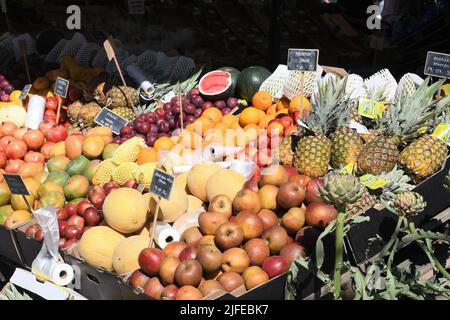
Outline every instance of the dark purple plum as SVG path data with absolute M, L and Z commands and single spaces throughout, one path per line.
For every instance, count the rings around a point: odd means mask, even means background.
M 4 90 L 6 94 L 9 94 L 13 92 L 14 91 L 14 87 L 10 84 L 11 85 L 6 86 Z
M 0 83 L 0 88 L 4 90 L 6 87 L 10 85 L 10 83 L 6 80 L 2 80 Z
M 189 104 L 184 107 L 184 112 L 189 115 L 193 115 L 196 110 L 196 108 L 193 104 Z
M 227 99 L 227 103 L 226 103 L 228 108 L 233 109 L 237 107 L 238 105 L 238 99 L 236 98 L 230 97 Z
M 158 138 L 158 136 L 148 136 L 146 140 L 146 144 L 151 147 L 155 146 L 154 145 L 154 144 Z
M 136 121 L 140 121 L 145 122 L 146 118 L 146 115 L 144 114 L 142 114 L 138 116 L 136 120 Z
M 172 106 L 172 104 L 170 103 L 166 103 L 163 105 L 163 109 L 166 111 L 170 110 Z
M 159 137 L 157 138 L 166 137 L 170 138 L 171 136 L 167 133 L 161 133 L 157 136 Z
M 155 110 L 155 112 L 157 116 L 158 119 L 160 119 L 164 118 L 165 114 L 165 110 L 163 108 L 159 108 Z
M 126 135 L 131 134 L 133 133 L 134 129 L 131 125 L 127 125 L 123 127 L 122 127 L 120 131 L 120 134 L 122 137 Z
M 174 130 L 176 127 L 176 122 L 174 118 L 173 118 L 169 120 L 168 121 L 170 129 L 170 130 Z
M 122 137 L 118 136 L 112 139 L 114 140 L 112 142 L 116 144 L 120 144 L 121 142 L 121 138 Z
M 161 123 L 160 128 L 160 132 L 165 133 L 169 133 L 170 131 L 170 125 L 168 121 L 165 121 Z
M 214 107 L 214 104 L 212 102 L 208 101 L 209 102 L 205 102 L 202 107 L 202 110 L 206 110 L 206 109 Z
M 146 113 L 145 121 L 151 124 L 155 122 L 156 120 L 156 115 L 153 113 L 148 113 L 147 115 Z
M 195 121 L 196 118 L 192 115 L 188 115 L 190 116 L 187 116 L 184 120 L 185 123 L 189 124 Z
M 221 110 L 223 115 L 227 115 L 227 114 L 231 113 L 232 109 L 228 108 L 225 108 Z
M 200 96 L 196 96 L 192 98 L 192 102 L 197 108 L 201 108 L 205 102 L 203 98 Z
M 219 109 L 225 109 L 223 108 L 227 107 L 226 102 L 222 100 L 219 100 L 214 103 L 215 107 L 217 107 Z
M 159 134 L 159 129 L 158 125 L 154 124 L 151 124 L 149 134 L 153 136 L 155 136 Z
M 174 106 L 171 110 L 174 115 L 179 115 L 180 113 L 180 107 L 178 106 L 175 107 Z
M 193 88 L 189 93 L 189 95 L 192 99 L 193 96 L 199 96 L 200 94 L 200 90 L 198 88 Z

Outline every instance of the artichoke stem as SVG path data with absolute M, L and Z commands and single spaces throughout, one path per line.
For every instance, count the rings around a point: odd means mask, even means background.
M 340 210 L 337 220 L 336 227 L 335 251 L 335 259 L 334 282 L 334 295 L 336 300 L 341 299 L 341 274 L 343 259 L 343 248 L 344 224 L 346 216 L 346 213 Z
M 417 241 L 417 242 L 421 248 L 425 253 L 427 256 L 431 257 L 431 263 L 434 264 L 442 275 L 449 280 L 450 280 L 450 275 L 438 260 L 428 249 L 424 244 L 422 241 Z M 410 222 L 409 225 L 410 232 L 417 235 L 417 231 L 413 222 Z

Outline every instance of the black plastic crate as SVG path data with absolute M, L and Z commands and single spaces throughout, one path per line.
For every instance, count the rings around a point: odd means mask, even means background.
M 18 244 L 14 235 L 14 231 L 5 227 L 0 224 L 0 243 L 1 241 L 0 250 L 0 255 L 6 258 L 12 262 L 18 264 L 22 264 L 22 258 Z

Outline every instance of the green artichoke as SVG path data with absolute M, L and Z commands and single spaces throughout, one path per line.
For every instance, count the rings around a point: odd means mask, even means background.
M 324 177 L 324 186 L 318 188 L 321 195 L 325 202 L 335 205 L 337 208 L 345 210 L 347 204 L 355 203 L 357 201 L 363 196 L 365 188 L 360 182 L 358 178 L 354 176 L 340 173 L 336 172 L 332 172 Z
M 391 202 L 390 207 L 394 210 L 401 216 L 411 217 L 415 216 L 424 211 L 427 205 L 423 197 L 419 194 L 415 192 L 410 191 L 406 191 L 395 195 L 395 196 Z

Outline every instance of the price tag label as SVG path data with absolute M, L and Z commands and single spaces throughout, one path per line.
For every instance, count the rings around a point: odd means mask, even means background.
M 439 139 L 445 143 L 450 146 L 450 124 L 446 123 L 442 123 L 438 125 L 432 135 L 434 137 L 438 139 Z
M 172 189 L 174 180 L 174 177 L 164 172 L 159 170 L 155 170 L 153 174 L 152 181 L 149 190 L 152 193 L 164 199 L 169 200 Z
M 353 175 L 355 170 L 355 166 L 356 164 L 355 162 L 351 162 L 348 164 L 340 170 L 340 173 L 343 174 Z
M 107 54 L 108 60 L 110 61 L 114 59 L 115 58 L 115 54 L 114 43 L 113 39 L 110 36 L 104 43 L 104 47 Z
M 287 64 L 288 70 L 299 71 L 309 71 L 314 72 L 318 69 L 319 54 L 319 50 L 315 49 L 288 49 L 288 60 Z
M 128 124 L 129 121 L 110 110 L 106 108 L 103 108 L 94 120 L 95 123 L 101 126 L 105 126 L 111 128 L 112 132 L 116 134 L 120 134 L 120 132 L 121 128 Z
M 56 80 L 55 84 L 55 88 L 54 91 L 55 95 L 59 96 L 62 98 L 66 98 L 67 96 L 68 90 L 70 83 L 69 81 L 63 78 L 59 77 Z
M 32 87 L 32 86 L 33 85 L 29 84 L 25 86 L 22 91 L 19 97 L 20 100 L 25 100 L 27 98 L 30 91 Z
M 12 194 L 19 195 L 23 195 L 27 196 L 30 195 L 30 194 L 21 176 L 17 174 L 3 174 L 3 176 Z
M 450 78 L 450 54 L 447 54 L 436 52 L 429 51 L 427 54 L 424 73 L 426 75 L 433 76 L 441 78 L 446 78 L 446 79 Z
M 367 174 L 359 178 L 361 183 L 362 184 L 372 190 L 375 190 L 381 188 L 387 184 L 387 181 L 374 175 Z
M 362 116 L 372 119 L 377 119 L 382 117 L 385 110 L 385 105 L 376 101 L 363 98 L 361 98 L 359 104 L 358 109 L 358 113 Z

